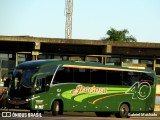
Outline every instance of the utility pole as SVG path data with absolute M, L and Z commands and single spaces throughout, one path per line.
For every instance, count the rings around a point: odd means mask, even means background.
M 65 30 L 65 38 L 67 39 L 71 39 L 72 37 L 72 20 L 73 6 L 73 0 L 66 0 L 65 7 L 66 5 L 66 17 Z

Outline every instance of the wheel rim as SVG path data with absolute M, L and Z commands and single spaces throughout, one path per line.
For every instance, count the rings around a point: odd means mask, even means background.
M 121 111 L 121 114 L 124 115 L 127 113 L 126 109 L 123 107 Z
M 55 108 L 55 111 L 58 112 L 59 110 L 59 105 L 57 104 Z
M 122 106 L 120 113 L 120 116 L 123 117 L 127 117 L 128 115 L 129 109 L 127 105 L 123 105 L 125 106 Z

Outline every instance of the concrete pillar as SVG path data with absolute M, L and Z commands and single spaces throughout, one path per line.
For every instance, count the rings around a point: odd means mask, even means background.
M 39 52 L 41 45 L 41 43 L 37 40 L 36 42 L 35 40 L 34 46 L 34 50 L 32 52 L 32 60 L 37 60 L 38 58 Z
M 156 59 L 154 57 L 153 62 L 153 69 L 155 72 L 156 66 Z

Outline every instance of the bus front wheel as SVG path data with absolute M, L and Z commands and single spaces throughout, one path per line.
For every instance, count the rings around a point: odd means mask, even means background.
M 126 104 L 122 104 L 119 109 L 119 112 L 115 114 L 116 117 L 121 118 L 128 118 L 129 116 L 128 117 L 129 110 L 130 110 L 128 105 Z
M 58 101 L 54 101 L 52 105 L 52 114 L 53 116 L 57 116 L 60 110 L 60 105 Z

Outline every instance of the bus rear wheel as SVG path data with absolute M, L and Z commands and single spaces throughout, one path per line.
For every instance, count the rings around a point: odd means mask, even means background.
M 53 116 L 57 116 L 60 110 L 60 105 L 59 101 L 54 101 L 52 105 L 52 114 Z
M 116 117 L 121 118 L 128 118 L 129 116 L 128 117 L 129 110 L 130 110 L 128 105 L 126 104 L 122 104 L 119 109 L 119 112 L 115 114 Z

